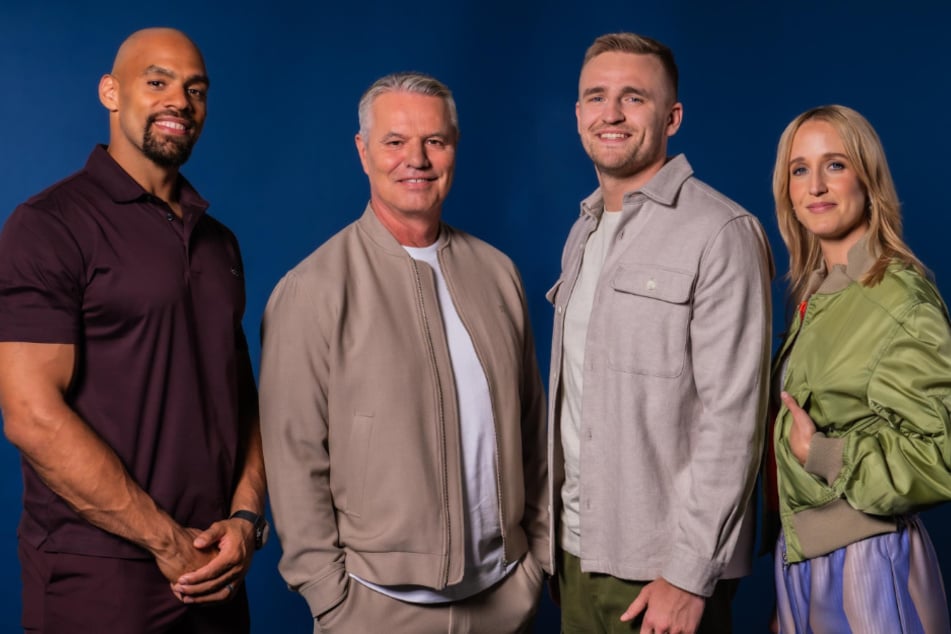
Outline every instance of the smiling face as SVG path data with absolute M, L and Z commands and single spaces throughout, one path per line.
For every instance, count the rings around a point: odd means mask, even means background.
M 372 103 L 368 131 L 356 136 L 356 143 L 362 166 L 369 179 L 371 194 L 371 207 L 386 225 L 390 221 L 400 224 L 417 221 L 438 222 L 442 204 L 448 194 L 453 176 L 457 135 L 450 119 L 449 110 L 443 98 L 404 91 L 392 91 L 378 95 Z
M 583 66 L 579 83 L 579 100 L 576 106 L 578 129 L 582 144 L 593 162 L 604 185 L 605 178 L 625 181 L 628 191 L 638 188 L 649 180 L 663 165 L 666 159 L 667 139 L 678 130 L 682 115 L 682 106 L 674 101 L 673 92 L 660 60 L 654 55 L 610 51 L 598 55 Z
M 812 119 L 803 123 L 793 137 L 788 165 L 789 173 L 789 197 L 796 216 L 805 229 L 818 238 L 824 257 L 828 264 L 846 264 L 848 250 L 864 235 L 868 228 L 867 201 L 865 190 L 847 154 L 843 141 L 833 125 L 820 119 Z
M 100 83 L 100 99 L 110 112 L 110 153 L 122 164 L 136 164 L 146 161 L 163 168 L 177 168 L 186 162 L 201 132 L 206 114 L 206 97 L 209 84 L 201 54 L 192 42 L 180 32 L 169 29 L 151 29 L 134 34 L 119 49 L 112 73 L 103 77 Z

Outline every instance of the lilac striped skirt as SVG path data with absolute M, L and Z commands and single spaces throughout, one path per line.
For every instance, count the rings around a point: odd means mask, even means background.
M 951 632 L 943 583 L 937 558 L 931 541 L 917 516 L 906 518 L 897 532 L 874 536 L 846 546 L 823 556 L 784 566 L 783 557 L 776 556 L 775 574 L 777 589 L 777 604 L 780 632 L 786 634 L 945 634 Z M 776 552 L 785 554 L 785 538 L 780 534 Z

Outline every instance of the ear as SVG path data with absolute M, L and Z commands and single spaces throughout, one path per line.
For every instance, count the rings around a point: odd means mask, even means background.
M 577 125 L 577 130 L 580 136 L 581 132 L 582 134 L 580 115 L 580 101 L 576 102 L 575 110 Z
M 355 135 L 355 143 L 362 166 L 365 174 L 369 175 L 366 154 L 366 145 L 361 135 L 359 133 Z
M 114 76 L 110 74 L 105 74 L 100 79 L 98 91 L 101 104 L 110 112 L 116 112 L 118 109 L 118 83 Z
M 666 129 L 666 133 L 668 137 L 673 136 L 678 130 L 681 124 L 683 115 L 683 108 L 682 103 L 677 102 L 673 104 L 669 113 Z

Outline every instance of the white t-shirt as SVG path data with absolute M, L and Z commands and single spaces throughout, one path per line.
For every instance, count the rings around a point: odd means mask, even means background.
M 586 335 L 597 285 L 603 265 L 619 228 L 621 212 L 604 211 L 596 228 L 589 236 L 585 246 L 580 270 L 567 305 L 564 322 L 562 369 L 562 385 L 560 407 L 560 427 L 565 463 L 565 479 L 562 488 L 561 545 L 568 553 L 581 557 L 579 503 L 581 410 L 583 389 L 583 375 Z

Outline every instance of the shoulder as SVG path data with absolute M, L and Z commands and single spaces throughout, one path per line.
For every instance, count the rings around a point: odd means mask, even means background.
M 83 229 L 87 226 L 89 214 L 83 212 L 84 207 L 92 204 L 88 194 L 82 194 L 93 185 L 83 172 L 77 172 L 31 197 L 16 207 L 4 223 L 3 232 L 7 239 L 19 244 L 17 248 L 52 249 L 70 248 L 85 242 L 83 236 L 91 233 Z
M 307 301 L 333 289 L 342 287 L 347 275 L 348 264 L 354 257 L 354 252 L 360 239 L 359 233 L 356 229 L 356 223 L 351 223 L 327 240 L 288 271 L 277 284 L 272 292 L 269 306 L 283 302 Z
M 511 259 L 504 253 L 487 242 L 466 232 L 444 224 L 444 229 L 449 235 L 449 246 L 448 251 L 452 258 L 456 260 L 461 264 L 468 264 L 479 268 L 480 273 L 495 272 L 510 278 L 519 276 L 517 270 Z
M 734 244 L 740 243 L 753 244 L 765 241 L 765 233 L 758 219 L 738 203 L 694 176 L 690 176 L 684 181 L 674 205 L 675 213 L 671 215 L 671 220 L 677 225 L 673 230 L 685 240 L 698 239 L 704 242 L 715 242 L 723 244 L 729 248 Z
M 894 261 L 887 269 L 880 282 L 872 286 L 861 286 L 862 292 L 866 297 L 897 316 L 902 312 L 923 304 L 944 308 L 944 303 L 938 291 L 933 282 L 911 268 Z
M 366 247 L 360 246 L 364 241 L 357 227 L 357 222 L 352 222 L 325 241 L 290 270 L 287 275 L 300 279 L 323 278 L 336 275 L 346 263 L 354 257 L 357 250 Z
M 691 210 L 695 207 L 705 216 L 712 220 L 723 223 L 736 218 L 753 216 L 735 201 L 701 180 L 694 176 L 690 176 L 684 181 L 677 204 L 678 207 L 684 206 Z
M 485 241 L 469 233 L 451 226 L 443 224 L 444 230 L 448 232 L 451 245 L 461 253 L 469 254 L 483 258 L 490 262 L 501 266 L 512 267 L 513 265 L 509 257 L 497 248 Z
M 94 179 L 90 177 L 86 170 L 80 170 L 60 180 L 26 200 L 21 206 L 40 212 L 60 214 L 68 214 L 74 212 L 79 207 L 78 203 L 87 201 L 92 197 L 99 195 L 105 195 Z

